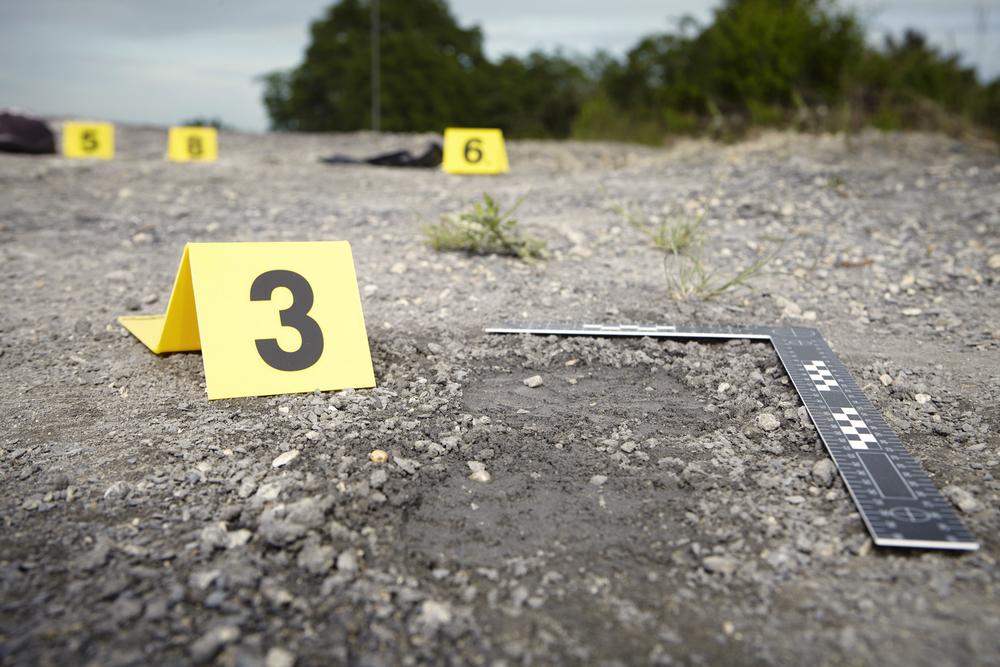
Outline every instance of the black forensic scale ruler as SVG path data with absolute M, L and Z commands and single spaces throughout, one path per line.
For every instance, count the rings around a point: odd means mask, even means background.
M 806 328 L 737 326 L 602 325 L 572 322 L 513 322 L 486 327 L 486 333 L 579 336 L 657 337 L 687 339 L 753 339 L 771 342 L 838 469 L 876 546 L 926 549 L 977 550 L 979 545 L 958 518 L 953 507 L 940 493 L 877 410 L 865 396 L 848 371 L 816 329 Z

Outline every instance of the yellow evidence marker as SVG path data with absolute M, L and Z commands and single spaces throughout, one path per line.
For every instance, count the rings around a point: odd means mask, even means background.
M 509 166 L 502 131 L 498 129 L 447 128 L 444 135 L 443 162 L 443 170 L 448 173 L 459 174 L 496 174 L 509 172 Z
M 68 121 L 63 123 L 62 136 L 62 143 L 63 155 L 68 158 L 113 159 L 115 150 L 114 127 L 111 123 L 85 122 Z
M 169 128 L 168 141 L 168 159 L 172 161 L 184 162 L 191 161 L 215 161 L 218 156 L 218 146 L 217 131 L 214 127 L 191 126 L 178 126 Z
M 347 241 L 329 242 L 227 243 L 191 243 L 186 245 L 165 315 L 119 317 L 119 322 L 156 354 L 202 350 L 209 399 L 355 388 L 375 387 L 375 379 L 350 246 Z

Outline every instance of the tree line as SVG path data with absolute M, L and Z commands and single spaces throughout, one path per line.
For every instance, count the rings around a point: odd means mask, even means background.
M 507 55 L 493 62 L 484 55 L 481 29 L 460 27 L 444 0 L 379 0 L 382 131 L 438 131 L 447 126 L 496 126 L 512 137 L 607 139 L 658 143 L 671 134 L 708 134 L 726 138 L 757 126 L 797 127 L 803 129 L 855 129 L 866 124 L 885 129 L 915 128 L 962 132 L 979 127 L 1000 137 L 1000 78 L 985 83 L 955 55 L 941 52 L 915 30 L 873 46 L 866 41 L 863 25 L 853 12 L 839 8 L 833 0 L 724 0 L 705 25 L 686 17 L 671 31 L 644 37 L 620 59 L 601 52 L 586 57 L 537 51 L 523 57 Z M 339 0 L 311 25 L 311 40 L 299 67 L 264 75 L 264 103 L 275 131 L 359 131 L 371 127 L 371 0 Z

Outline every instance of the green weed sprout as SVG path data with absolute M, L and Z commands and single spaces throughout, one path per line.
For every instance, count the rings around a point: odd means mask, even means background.
M 545 242 L 539 239 L 521 234 L 518 228 L 518 222 L 513 216 L 524 198 L 519 198 L 511 208 L 503 212 L 493 197 L 484 193 L 482 201 L 473 203 L 472 211 L 441 216 L 439 223 L 424 225 L 423 231 L 429 245 L 437 251 L 460 251 L 481 255 L 492 254 L 514 256 L 524 261 L 530 261 L 546 258 L 548 254 Z

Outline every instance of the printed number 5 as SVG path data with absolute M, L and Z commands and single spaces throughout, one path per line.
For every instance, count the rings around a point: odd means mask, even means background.
M 193 157 L 199 157 L 203 154 L 201 138 L 195 136 L 189 136 L 187 142 L 189 154 Z
M 470 163 L 477 163 L 481 161 L 483 157 L 483 154 L 481 148 L 483 142 L 479 139 L 469 139 L 464 146 L 464 156 L 466 161 Z
M 322 332 L 317 322 L 307 315 L 315 302 L 312 288 L 302 275 L 288 270 L 272 270 L 259 275 L 253 282 L 250 292 L 250 301 L 269 301 L 275 288 L 284 287 L 291 292 L 293 299 L 292 304 L 286 309 L 280 311 L 280 325 L 295 328 L 301 335 L 301 345 L 295 352 L 288 352 L 280 348 L 275 338 L 255 340 L 257 350 L 263 360 L 272 367 L 284 371 L 298 371 L 308 368 L 317 362 L 323 353 L 324 343 Z
M 98 145 L 96 134 L 93 130 L 85 130 L 81 136 L 81 141 L 82 147 L 85 152 L 92 152 L 97 149 Z

